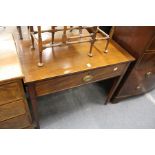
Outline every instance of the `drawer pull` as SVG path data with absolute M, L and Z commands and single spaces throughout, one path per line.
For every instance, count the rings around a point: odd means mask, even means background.
M 93 76 L 91 75 L 86 75 L 83 79 L 83 81 L 88 82 L 92 80 L 93 78 Z
M 116 67 L 112 70 L 115 71 L 119 70 L 118 69 L 118 67 Z
M 137 86 L 136 89 L 139 90 L 141 89 L 141 86 Z
M 146 78 L 149 78 L 152 74 L 152 72 L 147 72 L 145 75 Z

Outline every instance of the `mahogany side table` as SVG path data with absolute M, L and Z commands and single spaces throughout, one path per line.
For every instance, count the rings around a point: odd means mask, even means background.
M 61 91 L 82 85 L 95 82 L 100 81 L 107 79 L 115 78 L 114 82 L 111 87 L 107 95 L 105 105 L 109 102 L 115 91 L 130 63 L 135 59 L 127 52 L 116 43 L 114 41 L 110 41 L 108 48 L 109 52 L 108 54 L 102 53 L 105 46 L 106 41 L 100 41 L 96 42 L 93 48 L 94 56 L 90 57 L 87 56 L 87 52 L 89 48 L 89 43 L 71 45 L 71 46 L 60 47 L 56 47 L 52 49 L 48 49 L 44 54 L 43 58 L 45 62 L 45 66 L 41 67 L 37 67 L 36 63 L 38 54 L 37 49 L 33 50 L 31 48 L 31 40 L 20 40 L 16 39 L 17 48 L 24 76 L 24 83 L 27 89 L 32 106 L 33 121 L 36 125 L 36 128 L 39 128 L 38 108 L 38 104 L 36 98 L 40 96 Z

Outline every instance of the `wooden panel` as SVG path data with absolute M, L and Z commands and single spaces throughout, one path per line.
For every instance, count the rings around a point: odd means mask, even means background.
M 3 129 L 18 129 L 25 128 L 29 126 L 30 126 L 30 122 L 28 116 L 26 115 L 22 115 L 17 117 L 1 122 L 0 123 L 0 128 Z
M 149 68 L 155 68 L 155 53 L 146 53 L 148 54 L 144 54 L 141 59 L 137 62 L 136 68 L 139 69 L 146 70 L 144 69 L 149 70 Z
M 115 30 L 113 35 L 113 39 L 118 43 L 131 54 L 135 57 L 138 58 L 144 53 L 151 41 L 155 34 L 155 27 L 153 26 L 119 26 L 115 27 Z
M 150 41 L 150 44 L 148 45 L 148 49 L 145 52 L 147 53 L 147 52 L 155 52 L 155 36 L 153 37 L 153 39 Z M 154 34 L 155 35 L 155 34 Z
M 154 88 L 155 88 L 155 68 L 153 67 L 149 67 L 151 68 L 145 68 L 144 70 L 142 69 L 133 69 L 132 71 L 126 80 L 127 80 L 127 83 L 121 87 L 120 88 L 122 89 L 118 89 L 115 97 L 118 98 L 130 96 L 136 95 L 140 94 L 145 93 Z
M 26 111 L 25 107 L 24 103 L 25 104 L 23 100 L 21 100 L 14 102 L 10 103 L 0 106 L 0 121 L 4 121 L 4 120 L 8 119 L 24 114 Z
M 39 96 L 55 92 L 71 88 L 81 85 L 96 81 L 97 81 L 108 78 L 120 75 L 121 74 L 123 70 L 126 65 L 127 64 L 119 64 L 117 65 L 111 66 L 94 70 L 92 70 L 75 74 L 54 78 L 50 80 L 41 81 L 36 83 L 36 88 L 37 96 Z
M 20 85 L 20 81 L 18 82 L 14 82 L 6 84 L 0 85 L 0 105 L 5 104 L 3 103 L 8 103 L 8 102 L 16 100 L 21 98 L 22 96 L 22 91 L 21 91 L 23 88 L 21 90 Z

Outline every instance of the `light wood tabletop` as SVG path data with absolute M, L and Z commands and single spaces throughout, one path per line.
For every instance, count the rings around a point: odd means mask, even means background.
M 23 78 L 23 76 L 19 60 L 17 53 L 15 44 L 13 38 L 12 34 L 10 33 L 11 34 L 7 33 L 9 34 L 0 34 L 0 82 L 4 82 L 5 81 L 14 79 L 19 78 Z
M 19 55 L 24 76 L 25 76 L 24 81 L 26 83 L 43 80 L 46 79 L 65 75 L 67 74 L 71 74 L 84 71 L 111 65 L 122 63 L 129 62 L 134 60 L 134 58 L 130 55 L 123 49 L 117 44 L 112 41 L 111 40 L 108 48 L 109 52 L 107 54 L 103 52 L 105 45 L 106 42 L 102 40 L 103 41 L 97 41 L 94 46 L 93 49 L 93 57 L 90 57 L 87 55 L 90 45 L 89 43 L 84 43 L 71 45 L 63 47 L 56 47 L 47 49 L 43 52 L 43 56 L 44 66 L 42 67 L 38 67 L 37 65 L 38 59 L 38 55 L 37 48 L 34 50 L 31 49 L 31 41 L 29 40 L 16 40 L 18 47 Z

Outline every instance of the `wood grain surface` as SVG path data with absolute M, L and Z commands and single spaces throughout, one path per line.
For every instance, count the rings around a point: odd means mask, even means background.
M 123 49 L 117 44 L 115 42 L 111 41 L 108 47 L 109 53 L 107 54 L 103 52 L 105 45 L 106 41 L 100 41 L 96 42 L 93 48 L 93 57 L 90 57 L 87 55 L 89 47 L 90 47 L 89 43 L 76 44 L 68 46 L 62 47 L 55 47 L 50 49 L 46 49 L 43 54 L 43 59 L 45 63 L 46 64 L 42 67 L 38 67 L 37 65 L 38 59 L 38 54 L 37 49 L 33 50 L 31 48 L 31 41 L 29 40 L 16 40 L 18 50 L 22 68 L 23 73 L 25 77 L 24 76 L 24 81 L 25 83 L 29 83 L 38 81 L 55 77 L 81 72 L 91 70 L 98 68 L 109 66 L 122 63 L 129 62 L 134 60 L 134 58 L 130 55 Z

